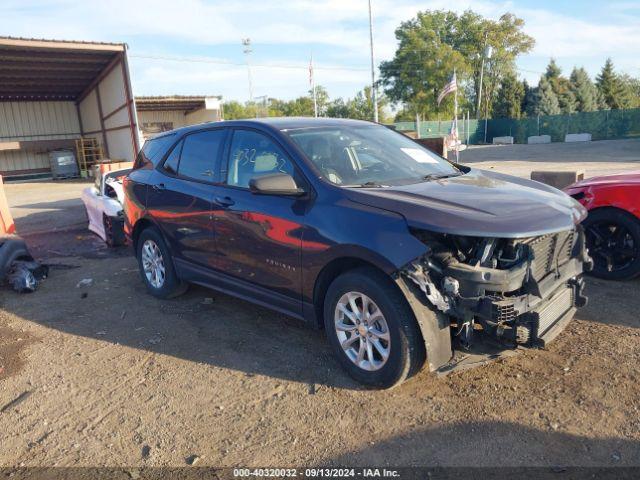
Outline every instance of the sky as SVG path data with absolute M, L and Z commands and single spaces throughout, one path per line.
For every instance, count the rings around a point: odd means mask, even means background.
M 55 39 L 120 42 L 128 44 L 134 95 L 222 95 L 224 99 L 246 101 L 249 97 L 248 73 L 241 39 L 250 38 L 252 43 L 251 64 L 253 95 L 290 99 L 307 93 L 309 89 L 309 60 L 313 55 L 315 83 L 326 87 L 331 97 L 351 97 L 371 81 L 367 0 L 122 0 L 98 1 L 43 0 L 1 0 L 0 5 L 0 35 Z M 519 76 L 536 85 L 550 58 L 554 57 L 567 76 L 574 66 L 583 66 L 594 78 L 607 57 L 611 57 L 618 71 L 640 78 L 640 1 L 583 1 L 541 0 L 531 1 L 371 0 L 374 20 L 374 42 L 376 63 L 393 58 L 396 45 L 394 30 L 404 21 L 427 9 L 449 9 L 460 13 L 468 8 L 494 20 L 507 11 L 525 19 L 524 31 L 536 39 L 535 49 L 517 61 Z

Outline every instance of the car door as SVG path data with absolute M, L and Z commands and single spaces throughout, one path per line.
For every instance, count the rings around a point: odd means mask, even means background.
M 159 225 L 168 241 L 172 256 L 178 261 L 183 260 L 210 268 L 214 266 L 213 258 L 216 250 L 211 211 L 214 191 L 213 187 L 219 167 L 220 154 L 224 145 L 227 129 L 220 128 L 190 133 L 176 144 L 160 167 L 156 170 L 147 194 L 147 207 L 149 214 Z
M 260 295 L 267 295 L 263 300 L 282 309 L 299 311 L 301 290 L 301 237 L 307 200 L 298 197 L 254 194 L 249 190 L 249 180 L 255 176 L 280 172 L 291 174 L 299 185 L 305 183 L 291 159 L 273 137 L 256 130 L 238 128 L 233 130 L 221 172 L 222 182 L 216 186 L 213 202 L 213 211 L 217 250 L 217 268 L 222 272 L 228 274 L 246 284 L 241 288 L 248 288 L 251 296 L 260 300 Z

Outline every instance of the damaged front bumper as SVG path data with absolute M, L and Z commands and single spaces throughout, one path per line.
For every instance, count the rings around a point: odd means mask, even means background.
M 443 265 L 433 256 L 428 254 L 404 268 L 399 282 L 404 281 L 405 295 L 416 296 L 415 287 L 419 289 L 426 307 L 436 314 L 438 327 L 434 328 L 422 314 L 422 321 L 418 320 L 427 344 L 430 370 L 449 368 L 455 349 L 470 353 L 478 343 L 489 341 L 500 351 L 519 347 L 543 347 L 561 332 L 574 315 L 577 308 L 585 305 L 587 301 L 581 276 L 583 271 L 591 269 L 592 263 L 586 251 L 583 230 L 578 227 L 573 231 L 531 239 L 526 248 L 527 256 L 509 269 L 499 269 L 455 261 Z M 433 358 L 433 343 L 446 341 L 442 330 L 443 316 L 449 321 L 449 347 L 436 349 L 437 358 Z M 412 306 L 415 314 L 418 309 L 414 300 Z

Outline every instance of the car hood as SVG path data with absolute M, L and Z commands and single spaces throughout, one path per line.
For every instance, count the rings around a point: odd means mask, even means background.
M 470 169 L 468 173 L 455 177 L 408 185 L 379 188 L 346 188 L 347 195 L 352 201 L 398 213 L 404 217 L 410 227 L 434 232 L 470 236 L 510 238 L 524 238 L 571 229 L 586 217 L 586 210 L 577 202 L 559 190 L 537 182 L 488 171 Z
M 607 185 L 640 185 L 640 171 L 632 171 L 623 173 L 603 176 L 592 177 L 575 183 L 565 188 L 568 189 L 572 189 L 592 186 Z

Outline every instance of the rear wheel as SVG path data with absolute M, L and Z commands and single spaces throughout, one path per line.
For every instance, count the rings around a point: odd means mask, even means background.
M 187 284 L 179 279 L 175 272 L 169 251 L 160 233 L 155 228 L 151 227 L 144 230 L 140 235 L 137 241 L 137 256 L 141 277 L 146 286 L 148 291 L 153 295 L 159 298 L 171 298 L 179 295 L 185 292 L 187 288 Z
M 613 280 L 624 280 L 632 278 L 640 274 L 640 220 L 625 211 L 613 208 L 591 211 L 583 224 L 585 231 L 587 248 L 594 262 L 594 267 L 591 274 L 597 277 Z
M 421 368 L 425 360 L 424 343 L 414 316 L 403 295 L 387 276 L 372 269 L 356 269 L 340 276 L 329 286 L 324 303 L 324 323 L 326 334 L 333 350 L 342 366 L 355 380 L 366 385 L 381 388 L 388 388 L 398 385 Z

